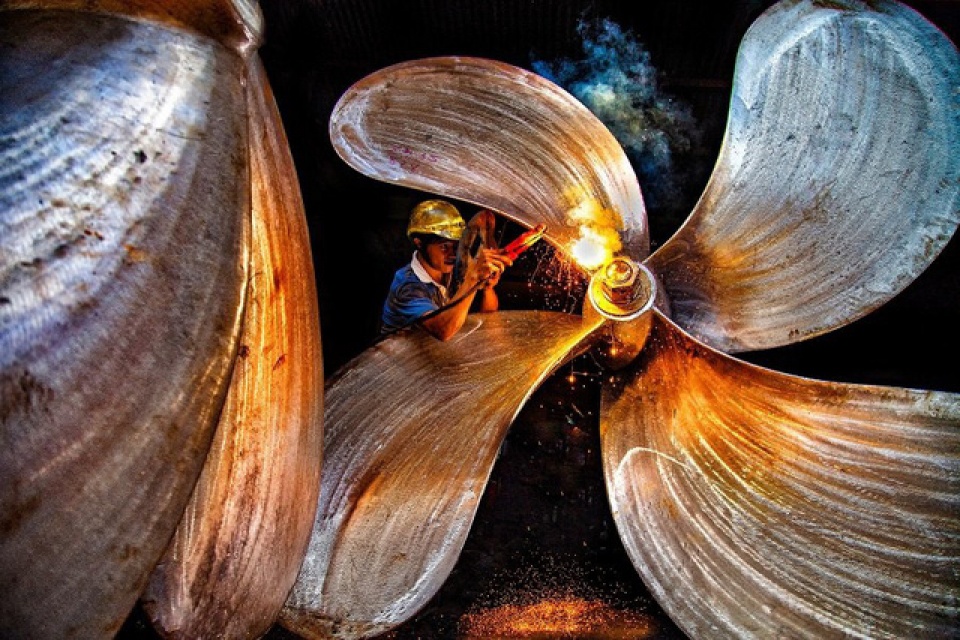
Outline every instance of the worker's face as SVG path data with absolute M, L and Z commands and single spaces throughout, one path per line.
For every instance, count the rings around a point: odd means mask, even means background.
M 456 261 L 457 242 L 449 240 L 432 240 L 421 244 L 420 250 L 425 262 L 432 268 L 440 272 L 445 275 L 452 272 Z

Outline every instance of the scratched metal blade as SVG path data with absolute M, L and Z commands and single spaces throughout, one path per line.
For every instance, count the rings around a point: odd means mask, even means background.
M 954 637 L 959 626 L 960 568 L 960 394 L 832 383 L 794 377 L 757 367 L 709 349 L 658 316 L 648 347 L 621 383 L 605 388 L 601 408 L 601 432 L 605 479 L 617 527 L 631 559 L 656 599 L 691 638 L 935 638 Z
M 250 211 L 242 59 L 210 39 L 118 17 L 57 11 L 0 11 L 0 292 L 0 594 L 0 637 L 112 637 L 125 619 L 172 534 L 202 466 L 227 387 L 242 315 Z
M 307 556 L 280 619 L 282 625 L 307 638 L 363 638 L 384 632 L 413 616 L 440 589 L 460 554 L 507 428 L 536 385 L 587 343 L 598 323 L 584 322 L 580 317 L 553 312 L 504 311 L 470 316 L 464 329 L 447 343 L 436 340 L 418 329 L 395 335 L 373 346 L 339 371 L 328 384 L 325 402 L 325 454 L 317 519 Z
M 960 218 L 960 56 L 951 41 L 913 10 L 887 0 L 868 2 L 782 2 L 757 19 L 743 40 L 738 58 L 726 136 L 714 173 L 700 202 L 684 227 L 646 262 L 662 278 L 671 300 L 673 320 L 705 342 L 728 352 L 768 348 L 795 342 L 835 329 L 871 312 L 910 284 L 933 260 L 954 233 Z
M 163 638 L 261 637 L 274 623 L 300 568 L 312 528 L 319 490 L 322 447 L 322 418 L 323 378 L 316 290 L 309 240 L 298 183 L 278 113 L 258 57 L 251 58 L 247 89 L 250 112 L 250 157 L 253 192 L 253 223 L 251 276 L 239 356 L 213 444 L 193 496 L 175 536 L 141 600 Z
M 348 164 L 371 178 L 475 203 L 495 210 L 526 225 L 547 224 L 547 239 L 565 250 L 580 237 L 580 225 L 588 221 L 603 232 L 618 232 L 626 253 L 639 260 L 650 252 L 645 209 L 636 177 L 619 143 L 599 120 L 572 96 L 540 76 L 503 63 L 477 58 L 447 57 L 406 62 L 372 73 L 345 92 L 330 117 L 330 136 L 336 150 Z
M 64 10 L 73 11 L 110 13 L 139 19 L 159 25 L 167 25 L 190 30 L 211 37 L 227 47 L 238 51 L 249 52 L 257 48 L 262 40 L 263 20 L 258 0 L 3 0 L 2 5 L 5 9 Z

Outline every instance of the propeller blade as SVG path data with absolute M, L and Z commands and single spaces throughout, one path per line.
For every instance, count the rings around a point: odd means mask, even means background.
M 325 456 L 317 517 L 307 556 L 280 619 L 282 625 L 307 638 L 331 637 L 360 638 L 383 632 L 412 617 L 435 594 L 450 573 L 460 553 L 508 426 L 536 386 L 561 364 L 589 345 L 589 338 L 600 323 L 557 312 L 505 311 L 471 315 L 462 331 L 448 342 L 439 342 L 420 329 L 398 333 L 372 347 L 339 371 L 327 385 L 325 417 Z
M 253 216 L 251 276 L 239 356 L 213 445 L 183 520 L 141 599 L 155 626 L 165 638 L 260 637 L 273 625 L 300 568 L 313 524 L 319 490 L 322 437 L 323 378 L 316 290 L 306 221 L 295 170 L 274 100 L 258 57 L 249 63 L 248 85 Z
M 744 37 L 738 59 L 726 135 L 714 173 L 698 205 L 684 226 L 646 262 L 662 280 L 671 299 L 673 320 L 705 343 L 728 352 L 770 348 L 795 342 L 841 327 L 879 307 L 909 285 L 942 250 L 960 222 L 960 110 L 957 99 L 960 65 L 957 49 L 944 35 L 913 10 L 890 0 L 871 2 L 779 2 L 759 18 Z
M 647 348 L 623 382 L 605 389 L 601 407 L 601 433 L 605 479 L 618 531 L 633 562 L 660 604 L 691 638 L 951 637 L 957 631 L 960 557 L 960 394 L 833 383 L 794 377 L 744 363 L 700 344 L 657 313 Z
M 568 254 L 587 226 L 591 233 L 622 240 L 623 250 L 638 260 L 649 255 L 649 242 L 645 209 L 634 172 L 617 140 L 586 107 L 553 83 L 533 73 L 502 63 L 478 58 L 446 57 L 404 62 L 373 73 L 352 86 L 335 106 L 330 121 L 330 137 L 339 155 L 356 170 L 375 179 L 467 201 L 489 208 L 530 227 L 546 223 L 548 239 Z
M 141 22 L 93 13 L 0 11 L 0 240 L 0 594 L 0 637 L 112 637 L 125 619 L 177 525 L 203 463 L 225 394 L 238 339 L 246 278 L 245 246 L 249 239 L 249 195 L 242 59 L 211 40 Z
M 189 29 L 210 37 L 233 49 L 240 51 L 254 51 L 262 40 L 263 20 L 258 0 L 25 0 L 4 0 L 7 8 L 65 10 L 118 14 L 154 23 Z

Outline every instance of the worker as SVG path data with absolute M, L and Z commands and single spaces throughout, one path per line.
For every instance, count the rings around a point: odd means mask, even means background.
M 431 199 L 421 202 L 414 207 L 409 218 L 407 234 L 415 249 L 411 262 L 397 271 L 384 304 L 381 322 L 381 335 L 418 323 L 435 338 L 445 341 L 454 336 L 462 327 L 478 293 L 480 294 L 479 312 L 491 312 L 498 310 L 499 302 L 495 289 L 506 266 L 512 265 L 513 260 L 502 251 L 482 246 L 478 249 L 475 258 L 467 262 L 462 281 L 457 290 L 451 294 L 448 290 L 456 262 L 458 246 L 466 225 L 457 208 L 446 200 Z

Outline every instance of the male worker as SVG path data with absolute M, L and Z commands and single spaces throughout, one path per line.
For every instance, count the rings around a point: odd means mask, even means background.
M 458 243 L 466 226 L 456 206 L 443 200 L 432 199 L 420 203 L 412 209 L 406 233 L 416 247 L 411 262 L 397 271 L 384 304 L 381 325 L 381 334 L 389 333 L 417 322 L 433 336 L 444 341 L 455 335 L 463 325 L 477 293 L 481 291 L 480 312 L 497 311 L 499 304 L 494 288 L 506 267 L 514 262 L 502 251 L 480 246 L 474 260 L 469 261 L 462 282 L 452 298 L 447 290 L 456 261 Z

